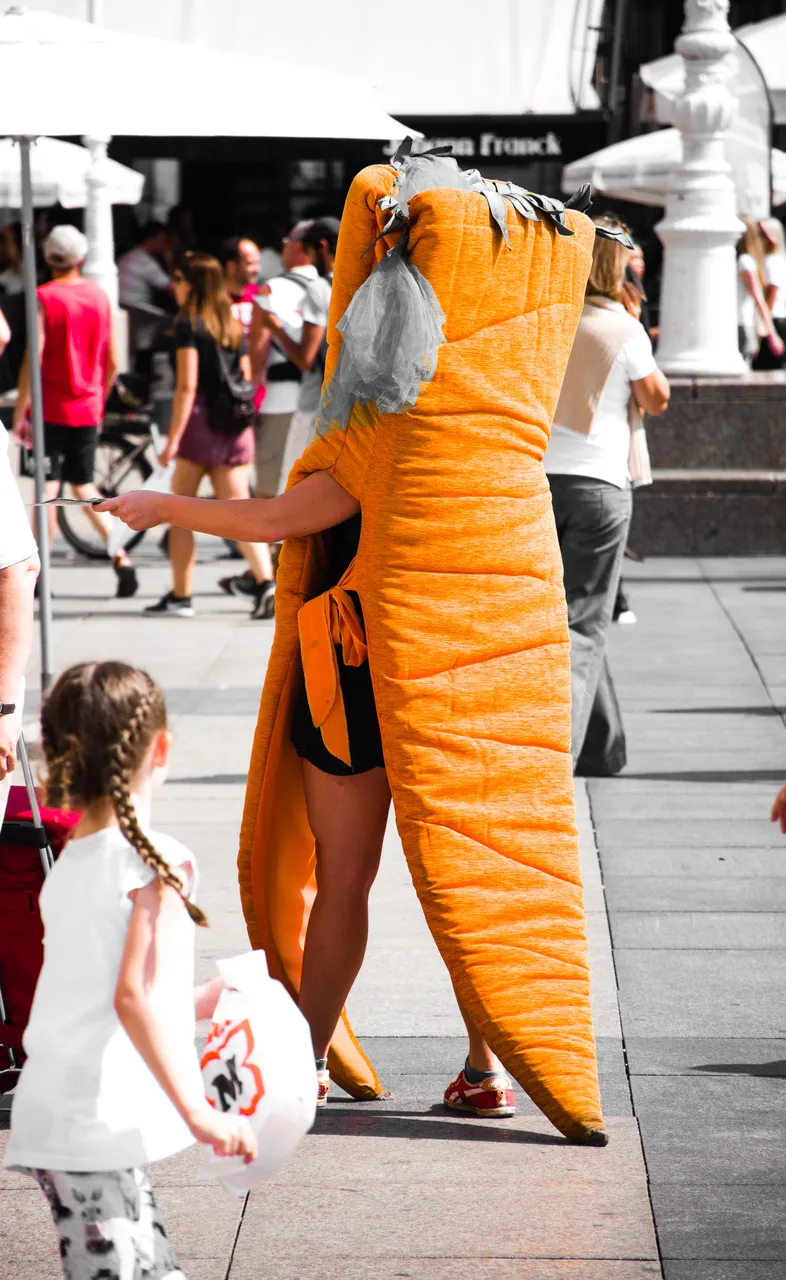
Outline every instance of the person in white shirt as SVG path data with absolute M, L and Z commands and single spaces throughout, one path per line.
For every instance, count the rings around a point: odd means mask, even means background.
M 777 218 L 771 217 L 760 221 L 758 225 L 763 254 L 761 272 L 764 284 L 764 300 L 771 316 L 774 328 L 782 343 L 786 343 L 786 254 L 783 225 Z M 765 339 L 761 343 L 752 365 L 755 370 L 783 369 L 786 352 L 773 351 L 771 342 Z
M 302 327 L 300 339 L 291 336 L 283 318 L 266 305 L 259 308 L 260 322 L 272 335 L 271 340 L 300 374 L 296 405 L 290 421 L 281 463 L 281 477 L 284 482 L 309 441 L 318 410 L 324 374 L 326 351 L 326 336 L 332 285 L 332 274 L 340 221 L 327 216 L 314 222 L 303 233 L 301 241 L 308 263 L 316 268 L 317 275 L 308 282 L 300 310 Z
M 784 344 L 774 325 L 771 311 L 765 299 L 763 284 L 763 265 L 761 240 L 757 229 L 749 217 L 741 217 L 745 230 L 737 244 L 738 320 L 739 346 L 744 357 L 752 364 L 760 349 L 760 335 L 762 335 L 761 347 L 769 348 L 774 359 L 782 359 L 784 354 Z
M 34 537 L 8 460 L 9 436 L 4 426 L 0 423 L 0 826 L 3 821 L 11 779 L 16 763 L 16 748 L 21 729 L 25 668 L 33 638 L 34 590 L 40 566 Z
M 161 259 L 165 260 L 170 248 L 170 238 L 162 223 L 150 222 L 141 229 L 139 245 L 121 257 L 117 262 L 119 304 L 131 313 L 133 346 L 135 351 L 137 372 L 149 375 L 151 366 L 152 350 L 162 322 L 167 313 L 160 305 L 160 294 L 172 291 L 170 276 L 161 264 Z
M 639 320 L 641 294 L 623 281 L 629 252 L 621 243 L 597 237 L 583 310 L 544 459 L 562 556 L 571 643 L 572 734 L 571 747 L 575 771 L 584 777 L 617 773 L 625 765 L 625 736 L 605 651 L 606 632 L 611 620 L 632 511 L 629 466 L 632 439 L 631 398 L 640 411 L 656 415 L 666 410 L 669 398 L 669 384 L 656 366 L 649 338 Z M 620 230 L 619 225 L 603 220 L 610 229 Z
M 303 237 L 313 223 L 304 220 L 293 227 L 282 243 L 282 273 L 270 279 L 257 295 L 252 317 L 249 344 L 254 381 L 266 383 L 266 392 L 258 422 L 256 441 L 256 472 L 255 495 L 261 497 L 274 497 L 283 491 L 288 476 L 284 468 L 284 455 L 292 416 L 297 411 L 302 371 L 286 354 L 265 323 L 264 311 L 277 316 L 290 340 L 299 344 L 303 334 L 303 307 L 310 283 L 318 278 L 319 273 L 303 243 Z
M 223 983 L 219 978 L 193 989 L 194 925 L 207 922 L 193 901 L 198 875 L 193 855 L 173 838 L 150 830 L 151 796 L 165 776 L 171 745 L 163 694 L 147 674 L 119 662 L 87 662 L 66 670 L 51 689 L 42 709 L 42 741 L 47 771 L 47 799 L 52 806 L 81 809 L 80 821 L 41 889 L 40 907 L 44 930 L 44 959 L 23 1044 L 27 1058 L 16 1090 L 5 1167 L 34 1177 L 48 1199 L 59 1238 L 65 1277 L 144 1275 L 185 1280 L 163 1228 L 143 1165 L 175 1154 L 198 1140 L 220 1155 L 256 1156 L 256 1139 L 245 1118 L 215 1112 L 205 1097 L 194 1041 L 195 1018 L 212 1017 Z

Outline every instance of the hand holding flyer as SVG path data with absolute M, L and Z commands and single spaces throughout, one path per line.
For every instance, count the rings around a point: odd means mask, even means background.
M 247 1117 L 258 1141 L 258 1157 L 248 1165 L 240 1158 L 207 1158 L 225 1188 L 240 1197 L 278 1171 L 313 1124 L 316 1109 L 317 1083 L 311 1039 L 307 1024 L 282 985 L 269 977 L 264 952 L 258 951 L 219 962 L 217 966 L 227 985 L 219 998 L 201 1062 L 203 1081 L 208 1101 L 220 1113 Z

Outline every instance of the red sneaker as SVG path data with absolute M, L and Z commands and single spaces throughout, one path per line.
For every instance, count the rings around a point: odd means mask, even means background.
M 472 1113 L 480 1117 L 505 1117 L 514 1116 L 516 1109 L 514 1095 L 510 1080 L 506 1075 L 502 1074 L 486 1078 L 479 1084 L 470 1084 L 462 1068 L 457 1078 L 451 1082 L 444 1095 L 444 1104 L 448 1108 L 466 1113 Z

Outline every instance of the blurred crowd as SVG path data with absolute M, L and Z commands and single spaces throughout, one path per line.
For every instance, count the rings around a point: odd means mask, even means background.
M 291 228 L 278 249 L 262 248 L 249 237 L 233 236 L 221 242 L 215 255 L 198 252 L 190 212 L 176 207 L 165 223 L 150 221 L 139 229 L 136 243 L 117 261 L 119 305 L 128 317 L 129 356 L 136 399 L 157 405 L 166 440 L 159 461 L 171 469 L 173 492 L 191 496 L 207 476 L 216 498 L 271 497 L 282 491 L 289 471 L 308 440 L 318 404 L 324 367 L 333 260 L 339 227 L 337 218 L 303 220 Z M 95 460 L 105 403 L 119 369 L 114 330 L 106 295 L 81 273 L 88 246 L 79 228 L 64 224 L 49 228 L 39 220 L 37 243 L 45 450 L 48 461 L 47 498 L 56 496 L 64 484 L 82 501 L 99 495 L 94 482 Z M 0 228 L 0 341 L 0 394 L 18 392 L 12 427 L 19 443 L 30 444 L 29 383 L 19 224 Z M 236 550 L 246 561 L 245 571 L 220 578 L 221 590 L 248 600 L 253 617 L 270 617 L 273 610 L 276 548 L 244 543 Z M 167 543 L 172 566 L 172 589 L 146 612 L 192 616 L 191 575 L 195 554 L 193 537 L 174 530 Z M 132 596 L 138 588 L 137 573 L 123 549 L 113 555 L 118 595 Z M 87 516 L 104 542 L 109 540 L 112 518 L 87 509 Z M 220 420 L 220 405 L 228 398 L 233 405 L 248 400 L 248 409 Z M 56 525 L 51 511 L 50 538 Z

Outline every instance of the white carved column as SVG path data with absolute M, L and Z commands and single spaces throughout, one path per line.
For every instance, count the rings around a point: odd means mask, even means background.
M 667 373 L 690 375 L 742 375 L 747 369 L 737 345 L 737 282 L 735 244 L 745 228 L 736 215 L 735 189 L 725 151 L 725 138 L 738 106 L 728 87 L 729 57 L 736 45 L 728 24 L 728 0 L 686 0 L 684 26 L 675 46 L 685 63 L 685 89 L 674 110 L 674 121 L 683 136 L 683 161 L 672 177 L 664 219 L 655 227 L 664 247 L 658 362 Z
M 87 178 L 87 202 L 85 210 L 85 231 L 89 247 L 83 273 L 103 288 L 109 297 L 114 311 L 118 307 L 117 271 L 114 258 L 114 242 L 109 180 L 106 174 L 107 149 L 110 137 L 86 136 L 83 140 L 91 156 L 91 163 Z

